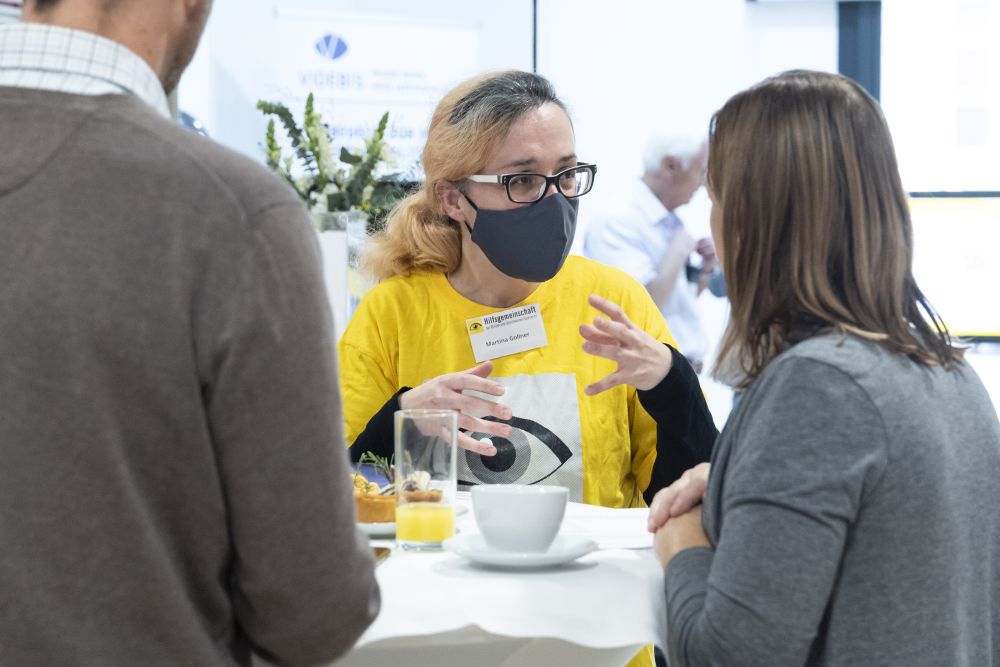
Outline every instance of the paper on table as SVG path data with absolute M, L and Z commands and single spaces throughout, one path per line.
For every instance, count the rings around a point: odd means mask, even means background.
M 653 548 L 653 534 L 648 532 L 647 527 L 648 508 L 613 509 L 589 506 L 576 506 L 574 513 L 567 512 L 559 534 L 584 537 L 596 541 L 600 549 L 638 549 Z

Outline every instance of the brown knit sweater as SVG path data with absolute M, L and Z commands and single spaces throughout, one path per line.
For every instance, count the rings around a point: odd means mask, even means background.
M 376 615 L 380 601 L 367 540 L 354 527 L 331 319 L 321 276 L 318 247 L 306 213 L 290 189 L 254 163 L 165 120 L 131 96 L 87 96 L 0 87 L 0 551 L 0 665 L 248 665 L 251 647 L 273 662 L 307 665 L 330 660 L 345 652 Z

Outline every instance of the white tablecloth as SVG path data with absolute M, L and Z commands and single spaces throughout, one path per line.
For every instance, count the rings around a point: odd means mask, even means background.
M 593 538 L 603 548 L 574 562 L 550 569 L 520 571 L 487 569 L 448 552 L 412 553 L 396 551 L 376 569 L 382 593 L 382 612 L 348 656 L 337 666 L 381 665 L 472 665 L 476 667 L 548 665 L 623 665 L 645 644 L 664 645 L 665 607 L 661 569 L 650 548 L 652 538 L 645 531 L 645 510 L 614 510 L 570 503 L 561 533 Z M 456 519 L 461 534 L 478 533 L 471 510 Z M 467 493 L 458 502 L 468 504 Z

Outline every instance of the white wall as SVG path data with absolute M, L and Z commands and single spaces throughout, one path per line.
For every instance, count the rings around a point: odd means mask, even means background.
M 1000 2 L 992 0 L 882 0 L 882 104 L 893 134 L 904 184 L 909 191 L 982 190 L 1000 191 Z

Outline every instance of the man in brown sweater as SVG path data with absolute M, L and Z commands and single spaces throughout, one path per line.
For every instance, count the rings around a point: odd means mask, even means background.
M 348 650 L 378 612 L 379 598 L 368 541 L 356 531 L 342 427 L 331 318 L 322 282 L 318 246 L 307 215 L 292 192 L 264 169 L 176 125 L 166 117 L 166 99 L 193 53 L 209 10 L 210 0 L 28 0 L 23 23 L 0 27 L 0 446 L 0 663 L 6 665 L 249 665 L 251 651 L 282 665 L 330 662 Z

